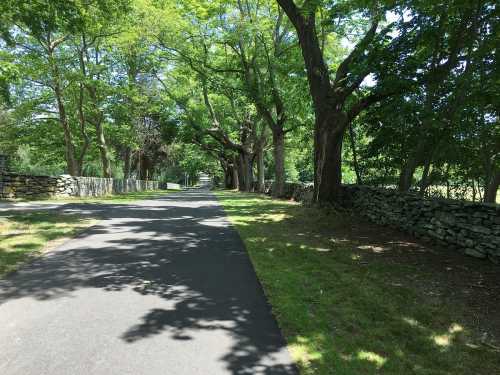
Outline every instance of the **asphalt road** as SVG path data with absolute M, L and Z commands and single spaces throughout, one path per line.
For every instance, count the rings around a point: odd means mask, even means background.
M 79 236 L 0 281 L 0 375 L 14 375 L 169 374 L 173 375 L 196 374 L 293 374 L 297 373 L 238 234 L 228 223 L 223 211 L 212 194 L 205 191 L 189 191 L 127 205 L 100 205 L 98 209 L 105 219 Z

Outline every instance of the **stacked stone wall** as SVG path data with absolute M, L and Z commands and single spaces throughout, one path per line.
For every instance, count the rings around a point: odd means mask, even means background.
M 123 180 L 88 177 L 76 177 L 68 175 L 54 176 L 38 176 L 10 173 L 0 173 L 0 199 L 30 199 L 54 197 L 97 197 L 106 195 L 159 189 L 159 185 L 157 181 L 132 180 L 132 179 Z
M 496 263 L 500 264 L 500 205 L 453 200 L 439 199 L 424 199 L 413 193 L 404 193 L 394 190 L 366 186 L 346 185 L 343 189 L 343 205 L 353 210 L 374 223 L 390 226 L 404 231 L 424 240 L 428 240 L 478 258 L 487 258 Z M 303 202 L 311 201 L 314 187 L 310 184 L 294 183 L 287 183 L 285 187 L 285 198 Z M 272 194 L 272 186 L 268 188 L 267 193 Z

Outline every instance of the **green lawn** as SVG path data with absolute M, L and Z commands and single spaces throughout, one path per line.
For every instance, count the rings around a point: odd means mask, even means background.
M 125 204 L 131 203 L 138 200 L 143 200 L 157 198 L 159 197 L 175 191 L 176 190 L 156 190 L 152 191 L 132 192 L 128 193 L 111 195 L 100 197 L 86 197 L 82 198 L 76 197 L 70 197 L 66 198 L 64 197 L 56 198 L 40 201 L 37 203 L 52 203 L 56 202 L 71 203 L 102 203 Z
M 14 211 L 0 212 L 0 276 L 16 269 L 21 264 L 58 243 L 55 241 L 70 238 L 80 231 L 96 222 L 94 218 L 87 218 L 74 214 L 67 214 L 57 211 L 51 210 L 49 211 L 25 212 Z M 166 190 L 137 192 L 94 198 L 62 198 L 40 201 L 35 203 L 62 203 L 125 204 L 133 203 L 134 201 L 155 198 L 171 192 Z
M 488 375 L 500 373 L 500 353 L 491 348 L 477 344 L 460 317 L 461 307 L 447 306 L 427 301 L 415 290 L 388 282 L 389 274 L 411 272 L 411 268 L 371 261 L 369 265 L 363 264 L 351 245 L 331 230 L 344 219 L 335 214 L 301 206 L 291 202 L 273 200 L 255 195 L 230 192 L 216 192 L 230 219 L 236 226 L 246 245 L 255 268 L 294 357 L 303 374 L 353 375 L 366 374 L 483 374 Z
M 73 236 L 80 231 L 93 224 L 96 220 L 91 218 L 85 218 L 81 216 L 73 214 L 66 214 L 54 211 L 39 211 L 35 212 L 4 212 L 0 213 L 0 276 L 14 270 L 21 264 L 27 261 L 34 256 L 55 245 L 61 240 Z

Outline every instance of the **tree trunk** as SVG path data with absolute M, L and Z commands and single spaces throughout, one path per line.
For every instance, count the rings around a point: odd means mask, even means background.
M 264 193 L 265 189 L 265 173 L 264 156 L 264 152 L 263 148 L 259 148 L 257 151 L 257 179 L 258 183 L 257 190 L 260 193 Z
M 484 202 L 487 203 L 496 203 L 497 192 L 500 184 L 500 170 L 496 169 L 498 170 L 495 170 L 488 182 L 485 188 L 484 198 Z
M 219 161 L 223 171 L 224 171 L 224 189 L 228 189 L 228 190 L 233 188 L 233 167 L 231 163 L 230 163 L 225 159 L 221 158 Z
M 358 161 L 357 152 L 355 141 L 355 135 L 353 127 L 353 126 L 352 122 L 349 126 L 349 133 L 351 148 L 353 156 L 353 161 L 356 177 L 357 182 L 358 186 L 363 184 L 361 172 Z
M 73 143 L 71 133 L 67 121 L 67 119 L 63 118 L 66 115 L 62 116 L 60 114 L 60 122 L 63 128 L 64 133 L 65 149 L 65 154 L 67 163 L 68 173 L 73 176 L 79 176 L 79 171 L 78 164 L 75 158 L 75 148 Z M 62 107 L 59 107 L 60 112 Z
M 410 190 L 412 183 L 414 174 L 418 163 L 416 157 L 411 154 L 408 159 L 402 168 L 399 179 L 398 189 L 402 192 L 406 192 Z
M 238 190 L 240 189 L 239 168 L 238 157 L 235 156 L 234 159 L 233 166 L 232 164 L 233 178 L 233 189 L 237 189 Z
M 346 129 L 339 121 L 346 121 L 328 114 L 325 116 L 317 116 L 315 127 L 315 161 L 314 201 L 321 203 L 331 203 L 335 201 L 342 202 L 342 168 L 341 170 L 342 154 L 343 132 L 338 130 L 340 128 Z
M 419 196 L 424 197 L 426 191 L 429 185 L 429 174 L 431 165 L 431 161 L 429 157 L 425 162 L 421 180 L 419 184 Z
M 225 189 L 233 189 L 234 187 L 234 172 L 232 164 L 226 162 L 224 168 L 223 166 L 224 172 L 224 185 Z
M 93 105 L 93 117 L 96 133 L 97 143 L 100 153 L 103 175 L 106 178 L 111 178 L 111 166 L 109 152 L 105 137 L 103 124 L 104 116 L 103 112 L 99 107 L 99 100 L 96 87 L 88 84 L 85 85 L 85 86 Z M 83 46 L 80 52 L 80 63 L 81 71 L 84 77 L 88 77 L 83 55 L 88 53 L 87 50 L 88 47 L 85 35 L 82 35 L 82 40 Z M 100 64 L 99 57 L 99 52 L 96 46 L 95 55 L 95 63 L 97 67 Z M 91 74 L 90 78 L 95 81 L 100 81 L 100 75 L 98 72 L 95 76 Z
M 148 163 L 147 156 L 145 156 L 143 151 L 140 151 L 139 156 L 138 164 L 139 174 L 139 179 L 142 180 L 147 180 L 148 178 Z
M 97 142 L 100 153 L 103 175 L 106 178 L 111 178 L 111 166 L 109 152 L 104 132 L 103 121 L 104 116 L 99 106 L 97 94 L 95 87 L 87 86 L 87 91 L 88 91 L 94 107 L 94 124 L 96 131 Z
M 80 84 L 79 89 L 78 112 L 78 117 L 80 125 L 80 132 L 84 141 L 80 153 L 79 157 L 77 161 L 78 167 L 78 175 L 83 175 L 83 168 L 85 156 L 91 143 L 90 138 L 86 130 L 86 121 L 83 107 L 84 93 L 84 89 L 82 84 Z
M 124 168 L 123 166 L 124 179 L 130 179 L 131 172 L 132 156 L 132 151 L 130 147 L 126 147 L 124 153 Z
M 250 153 L 242 151 L 244 152 L 240 152 L 239 161 L 239 166 L 240 164 L 239 170 L 242 172 L 239 174 L 240 178 L 240 191 L 249 192 L 253 191 L 253 179 L 252 156 Z
M 98 118 L 95 125 L 96 129 L 96 134 L 98 142 L 98 146 L 100 153 L 103 172 L 103 176 L 106 178 L 111 178 L 112 173 L 111 170 L 111 166 L 108 148 L 107 145 L 104 134 L 104 130 L 102 124 L 102 117 Z
M 285 177 L 285 134 L 282 129 L 273 129 L 273 151 L 275 170 L 275 179 L 273 188 L 272 193 L 274 197 L 282 197 L 284 193 Z
M 67 164 L 68 174 L 75 176 L 79 175 L 79 170 L 77 161 L 75 157 L 75 145 L 74 147 L 71 131 L 68 122 L 65 105 L 63 99 L 63 95 L 60 82 L 59 70 L 56 64 L 53 60 L 52 51 L 49 51 L 49 60 L 51 67 L 53 77 L 53 90 L 56 98 L 60 125 L 63 129 L 65 148 L 65 156 Z
M 314 201 L 321 202 L 342 201 L 342 189 L 341 156 L 343 136 L 347 126 L 352 122 L 357 115 L 371 105 L 391 95 L 391 92 L 368 95 L 354 104 L 346 112 L 346 102 L 361 83 L 362 79 L 346 90 L 344 82 L 350 72 L 349 67 L 352 57 L 351 53 L 339 66 L 334 81 L 331 80 L 329 68 L 325 60 L 316 32 L 316 12 L 319 6 L 319 2 L 313 1 L 304 1 L 301 8 L 292 0 L 277 0 L 296 29 L 306 70 L 309 87 L 315 113 L 315 156 Z M 374 21 L 370 28 L 356 46 L 365 50 L 376 34 L 378 22 Z M 364 71 L 365 77 L 370 71 Z
M 449 178 L 450 165 L 448 164 L 447 163 L 445 172 L 446 184 L 446 198 L 449 199 L 450 199 L 450 192 L 451 194 Z
M 484 201 L 483 196 L 483 192 L 482 194 L 480 181 L 481 180 L 477 179 L 477 189 L 479 197 L 479 201 Z

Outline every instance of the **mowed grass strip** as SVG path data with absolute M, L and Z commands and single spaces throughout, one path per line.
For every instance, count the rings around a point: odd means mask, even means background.
M 109 195 L 101 197 L 69 197 L 53 198 L 37 202 L 40 203 L 101 203 L 107 204 L 109 203 L 116 204 L 127 204 L 132 203 L 136 201 L 143 200 L 153 199 L 161 197 L 173 192 L 180 192 L 177 190 L 154 190 L 152 191 L 130 192 L 129 193 L 117 194 Z
M 27 261 L 32 257 L 55 245 L 55 241 L 70 238 L 82 230 L 98 221 L 93 218 L 84 217 L 77 214 L 70 214 L 55 210 L 33 212 L 10 211 L 0 212 L 0 276 L 17 269 L 23 263 Z M 64 203 L 113 204 L 128 204 L 143 200 L 158 198 L 177 190 L 155 190 L 153 191 L 132 192 L 101 197 L 69 198 L 58 198 L 32 202 L 38 204 Z
M 70 238 L 79 232 L 95 223 L 96 219 L 82 216 L 75 214 L 67 214 L 55 210 L 49 211 L 23 212 L 8 211 L 0 213 L 0 277 L 16 269 L 31 258 L 41 253 L 56 244 L 57 240 Z
M 244 241 L 258 275 L 291 351 L 303 374 L 334 375 L 385 374 L 483 374 L 487 375 L 500 373 L 500 353 L 494 349 L 478 344 L 461 319 L 462 306 L 448 306 L 428 300 L 411 288 L 390 283 L 390 274 L 412 272 L 411 268 L 377 262 L 366 264 L 359 259 L 351 244 L 331 230 L 343 220 L 340 214 L 328 213 L 289 202 L 271 199 L 253 194 L 244 194 L 232 192 L 216 192 L 219 200 Z

